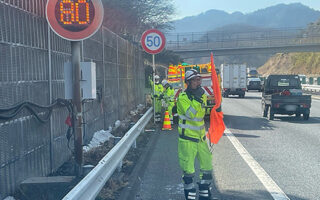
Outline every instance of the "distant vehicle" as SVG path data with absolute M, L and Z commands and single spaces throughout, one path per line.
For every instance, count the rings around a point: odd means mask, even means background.
M 240 99 L 245 97 L 246 85 L 246 77 L 247 79 L 246 72 L 246 65 L 242 64 L 222 64 L 220 70 L 221 68 L 222 88 L 222 96 L 225 97 L 229 97 L 229 95 L 239 95 Z
M 260 78 L 248 78 L 247 81 L 247 91 L 252 90 L 259 90 L 257 91 L 261 92 L 262 82 Z
M 248 78 L 257 78 L 259 74 L 258 73 L 256 69 L 253 69 L 249 70 L 249 71 L 247 75 Z
M 207 105 L 205 106 L 206 110 L 206 115 L 210 115 L 211 111 L 211 110 L 216 103 L 214 93 L 212 86 L 212 83 L 211 74 L 209 73 L 205 74 L 201 74 L 202 83 L 201 85 L 204 90 L 206 95 L 207 95 Z M 216 70 L 217 72 L 218 77 L 218 81 L 219 81 L 221 87 L 221 78 L 218 70 Z
M 299 118 L 303 113 L 303 118 L 307 120 L 309 119 L 311 104 L 311 95 L 302 95 L 302 90 L 301 83 L 298 75 L 269 75 L 266 80 L 263 87 L 262 100 L 262 105 L 263 117 L 268 117 L 269 120 L 273 120 L 275 114 L 290 115 L 294 114 Z

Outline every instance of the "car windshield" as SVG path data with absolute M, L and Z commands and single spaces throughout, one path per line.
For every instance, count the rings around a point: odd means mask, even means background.
M 274 87 L 298 87 L 299 85 L 299 80 L 296 78 L 278 78 L 280 79 L 275 79 L 271 81 L 270 85 Z

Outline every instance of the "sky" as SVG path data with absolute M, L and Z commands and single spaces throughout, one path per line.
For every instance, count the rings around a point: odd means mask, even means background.
M 173 0 L 176 8 L 176 13 L 175 19 L 180 19 L 186 16 L 190 16 L 197 15 L 208 10 L 212 9 L 223 10 L 229 13 L 236 12 L 234 11 L 239 11 L 243 13 L 248 13 L 271 6 L 282 3 L 288 4 L 291 3 L 296 3 L 298 2 L 316 10 L 320 10 L 320 0 L 263 0 Z

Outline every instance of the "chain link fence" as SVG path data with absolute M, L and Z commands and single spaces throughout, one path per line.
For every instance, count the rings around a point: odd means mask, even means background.
M 6 108 L 21 102 L 28 101 L 42 105 L 48 105 L 58 98 L 64 98 L 64 62 L 71 61 L 71 46 L 70 42 L 60 38 L 50 30 L 45 19 L 45 10 L 46 0 L 0 0 L 0 108 Z M 127 41 L 105 28 L 101 28 L 94 36 L 81 43 L 81 61 L 91 61 L 96 63 L 98 100 L 83 102 L 84 133 L 84 139 L 85 143 L 91 139 L 94 132 L 102 129 L 106 129 L 118 119 L 124 119 L 129 111 L 139 104 L 145 102 L 145 74 L 142 53 L 139 47 Z M 35 176 L 45 176 L 60 167 L 72 154 L 67 146 L 65 118 L 68 116 L 68 112 L 64 107 L 53 111 L 50 122 L 46 123 L 40 123 L 31 115 L 27 112 L 23 112 L 11 121 L 0 121 L 0 199 L 12 194 L 19 184 L 27 178 Z

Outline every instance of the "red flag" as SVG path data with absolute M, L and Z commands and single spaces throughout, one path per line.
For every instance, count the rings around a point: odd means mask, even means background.
M 209 139 L 210 143 L 212 143 L 217 144 L 222 136 L 224 132 L 225 128 L 225 125 L 223 119 L 223 112 L 217 112 L 216 109 L 220 107 L 221 103 L 221 94 L 220 87 L 218 79 L 216 72 L 213 58 L 213 54 L 211 52 L 211 71 L 212 77 L 211 75 L 212 81 L 212 86 L 214 93 L 215 101 L 215 105 L 212 109 L 210 115 L 210 126 L 208 131 L 207 136 Z

